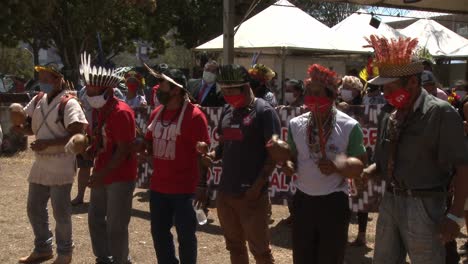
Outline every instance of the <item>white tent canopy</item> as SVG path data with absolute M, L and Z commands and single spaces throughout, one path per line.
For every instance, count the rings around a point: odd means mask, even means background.
M 330 28 L 315 19 L 286 0 L 279 0 L 274 4 L 247 20 L 241 25 L 236 34 L 234 40 L 234 47 L 237 51 L 242 50 L 263 49 L 261 50 L 281 48 L 317 51 L 325 51 L 334 50 L 335 48 L 329 44 L 332 32 Z M 223 49 L 223 34 L 216 38 L 196 48 L 195 50 L 219 50 Z
M 449 55 L 452 57 L 468 57 L 468 43 L 458 49 L 454 51 Z
M 341 50 L 355 51 L 360 52 L 373 52 L 373 48 L 363 48 L 368 44 L 365 38 L 373 34 L 386 37 L 387 38 L 397 38 L 403 35 L 383 22 L 382 22 L 378 28 L 375 28 L 369 24 L 372 17 L 370 14 L 365 14 L 358 11 L 345 19 L 332 28 L 335 34 L 333 36 L 332 45 Z
M 425 19 L 421 19 L 399 31 L 403 34 L 410 37 L 418 38 L 420 46 L 428 49 L 431 54 L 436 57 L 445 56 L 449 57 L 468 56 L 468 52 L 463 52 L 461 47 L 468 46 L 468 40 L 433 20 Z M 468 48 L 464 50 L 468 50 Z

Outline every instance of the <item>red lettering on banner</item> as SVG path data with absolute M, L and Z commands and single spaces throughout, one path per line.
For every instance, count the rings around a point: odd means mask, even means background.
M 220 177 L 222 172 L 222 168 L 220 167 L 213 167 L 214 180 L 214 184 L 218 185 L 220 181 Z
M 377 141 L 377 129 L 375 128 L 363 128 L 363 133 L 364 139 L 363 137 L 364 146 L 367 147 L 374 147 Z
M 219 134 L 217 132 L 217 127 L 215 127 L 212 131 L 212 137 L 213 141 L 218 142 L 219 142 Z
M 375 146 L 377 142 L 377 129 L 375 128 L 369 128 L 369 138 L 370 144 L 371 146 Z
M 271 189 L 273 190 L 273 193 L 275 193 L 275 192 L 280 190 L 281 189 L 280 186 L 280 182 L 278 178 L 278 174 L 279 173 L 275 172 L 271 175 L 270 180 Z
M 285 141 L 287 141 L 288 135 L 288 128 L 286 127 L 282 127 L 281 130 L 281 139 Z
M 283 191 L 287 191 L 289 190 L 289 186 L 286 182 L 286 178 L 287 176 L 283 173 L 280 174 L 281 182 L 281 190 Z

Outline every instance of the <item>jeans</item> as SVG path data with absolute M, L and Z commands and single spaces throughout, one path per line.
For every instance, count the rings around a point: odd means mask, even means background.
M 90 204 L 88 217 L 88 221 L 93 251 L 94 254 L 97 258 L 97 262 L 108 263 L 123 264 L 129 262 L 128 227 L 130 221 L 134 187 L 135 189 L 135 182 L 118 182 L 98 188 L 91 188 Z
M 179 255 L 181 264 L 194 264 L 197 260 L 197 240 L 196 235 L 197 221 L 193 205 L 193 194 L 167 194 L 151 191 L 150 201 L 151 223 L 151 229 L 153 241 L 158 263 L 163 264 L 176 264 L 180 261 L 175 257 L 175 249 L 172 235 L 170 230 L 175 224 L 179 245 Z
M 396 264 L 405 263 L 406 254 L 408 254 L 412 264 L 436 264 L 445 263 L 446 254 L 444 244 L 440 241 L 438 233 L 438 226 L 445 216 L 446 202 L 446 196 L 437 196 L 421 198 L 398 196 L 386 191 L 380 205 L 378 221 L 377 222 L 376 239 L 373 264 Z
M 35 252 L 42 253 L 52 252 L 52 245 L 53 235 L 49 228 L 47 203 L 50 198 L 53 211 L 53 215 L 56 222 L 56 226 L 55 231 L 57 247 L 57 253 L 61 255 L 70 255 L 73 249 L 71 211 L 70 194 L 72 186 L 71 184 L 56 186 L 48 186 L 32 183 L 30 183 L 27 205 L 27 212 L 35 237 Z
M 293 259 L 293 264 L 342 264 L 344 259 L 346 245 L 347 243 L 350 214 L 348 196 L 342 192 L 335 192 L 328 195 L 318 196 L 311 196 L 297 190 L 293 198 L 293 205 L 292 209 L 294 214 L 292 225 Z
M 249 262 L 246 241 L 248 242 L 249 248 L 256 261 L 257 264 L 271 264 L 275 262 L 270 248 L 270 235 L 268 225 L 269 218 L 268 215 L 270 202 L 269 201 L 268 193 L 264 192 L 257 200 L 249 200 L 242 196 L 233 196 L 222 192 L 218 192 L 217 201 L 217 207 L 218 215 L 225 239 L 227 249 L 230 253 L 231 264 L 248 264 Z

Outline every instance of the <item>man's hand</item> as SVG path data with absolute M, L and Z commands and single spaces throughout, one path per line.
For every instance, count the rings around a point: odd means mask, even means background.
M 31 143 L 30 146 L 33 151 L 41 151 L 49 147 L 48 141 L 46 140 L 42 140 L 38 139 L 40 140 L 36 140 Z
M 89 177 L 88 186 L 88 187 L 93 188 L 98 188 L 102 186 L 103 186 L 104 182 L 103 184 L 104 178 L 104 174 L 97 172 L 99 173 L 94 173 Z
M 439 229 L 439 234 L 441 241 L 445 244 L 453 240 L 458 236 L 460 232 L 460 228 L 458 224 L 454 221 L 446 217 L 445 217 L 442 223 L 440 224 Z
M 196 148 L 197 152 L 201 154 L 208 154 L 209 150 L 209 147 L 207 143 L 205 142 L 200 142 L 202 141 L 198 142 L 197 141 Z
M 213 159 L 215 159 L 209 154 L 205 154 L 207 155 L 201 155 L 200 158 L 203 165 L 203 166 L 207 167 L 211 167 L 213 163 Z
M 291 161 L 287 161 L 285 165 L 282 168 L 283 173 L 288 177 L 292 177 L 296 172 L 294 167 L 294 163 Z
M 203 208 L 206 203 L 207 203 L 208 199 L 208 191 L 206 187 L 197 187 L 195 195 L 195 207 L 199 209 Z
M 21 126 L 12 126 L 10 130 L 18 134 L 24 134 L 24 128 Z
M 327 159 L 321 159 L 317 164 L 321 172 L 322 173 L 328 176 L 334 173 L 338 173 L 338 170 L 335 164 L 331 161 Z

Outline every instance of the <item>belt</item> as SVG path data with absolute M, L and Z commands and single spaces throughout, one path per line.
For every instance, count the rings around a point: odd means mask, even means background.
M 438 187 L 426 189 L 406 189 L 393 186 L 387 184 L 386 191 L 391 193 L 397 196 L 418 197 L 425 197 L 444 196 L 448 194 L 447 189 L 443 187 Z

